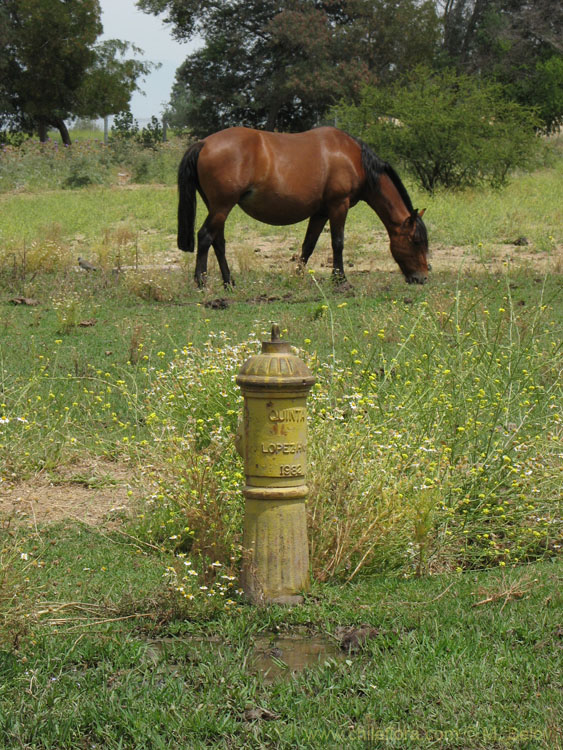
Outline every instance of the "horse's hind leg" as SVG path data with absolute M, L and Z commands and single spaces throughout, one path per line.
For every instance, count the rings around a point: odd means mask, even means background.
M 313 252 L 319 237 L 327 221 L 327 217 L 322 215 L 314 215 L 310 217 L 305 237 L 302 245 L 301 254 L 299 262 L 301 267 L 304 267 Z
M 226 258 L 226 252 L 224 232 L 224 226 L 217 231 L 214 241 L 213 239 L 213 246 L 223 279 L 224 288 L 234 287 L 235 285 L 234 281 L 231 276 L 230 270 Z
M 224 284 L 228 286 L 231 282 L 230 273 L 225 256 L 224 224 L 230 209 L 220 212 L 210 212 L 200 229 L 198 233 L 198 245 L 195 272 L 194 277 L 198 287 L 202 287 L 206 284 L 208 255 L 210 246 L 213 245 L 222 275 Z
M 209 215 L 198 232 L 197 239 L 197 254 L 194 278 L 198 287 L 201 288 L 206 285 L 207 270 L 208 252 L 213 240 L 213 238 L 209 230 Z

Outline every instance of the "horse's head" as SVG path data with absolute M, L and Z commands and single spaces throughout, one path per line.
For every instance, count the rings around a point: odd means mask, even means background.
M 390 247 L 392 255 L 403 273 L 407 283 L 424 284 L 428 278 L 428 273 L 431 267 L 428 261 L 428 238 L 426 228 L 422 219 L 425 209 L 419 212 L 416 208 L 390 236 Z

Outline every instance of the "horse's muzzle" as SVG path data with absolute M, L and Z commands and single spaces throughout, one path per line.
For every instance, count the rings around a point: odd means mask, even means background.
M 424 284 L 428 281 L 428 277 L 426 275 L 418 274 L 413 274 L 413 275 L 406 277 L 406 279 L 407 283 L 412 284 Z

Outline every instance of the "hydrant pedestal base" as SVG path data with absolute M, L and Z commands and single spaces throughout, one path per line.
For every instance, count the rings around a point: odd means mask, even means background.
M 300 594 L 309 590 L 309 567 L 305 504 L 304 498 L 284 500 L 278 499 L 258 499 L 246 497 L 243 539 L 243 564 L 241 582 L 245 594 L 253 603 L 260 604 L 278 603 L 283 604 L 300 604 L 304 598 Z
M 246 483 L 243 492 L 246 506 L 243 535 L 243 560 L 241 582 L 246 597 L 255 604 L 299 604 L 302 600 L 301 593 L 309 589 L 309 568 L 305 502 L 308 490 L 306 485 L 307 465 L 307 395 L 316 378 L 294 352 L 288 342 L 281 340 L 279 325 L 273 325 L 271 340 L 262 342 L 261 352 L 249 358 L 242 366 L 236 380 L 244 396 L 243 416 L 237 433 L 236 448 L 244 460 Z

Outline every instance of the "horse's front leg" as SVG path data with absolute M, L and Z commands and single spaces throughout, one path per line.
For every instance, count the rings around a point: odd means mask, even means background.
M 330 217 L 331 239 L 333 254 L 333 268 L 332 275 L 334 283 L 341 288 L 351 288 L 351 286 L 347 281 L 344 271 L 343 260 L 344 238 L 344 230 L 348 209 L 348 203 L 341 204 L 332 211 Z

